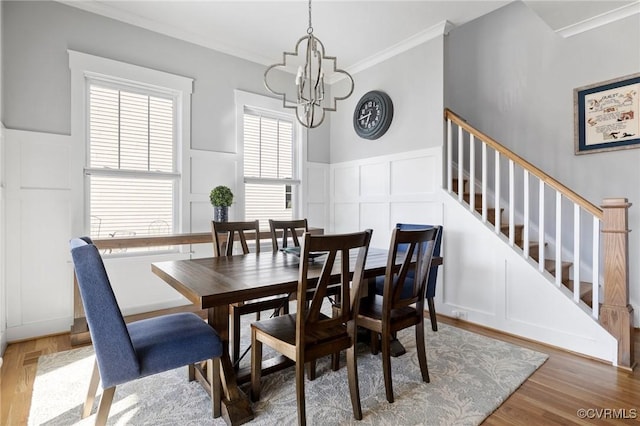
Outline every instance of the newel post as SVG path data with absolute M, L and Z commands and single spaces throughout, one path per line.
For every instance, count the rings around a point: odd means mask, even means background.
M 628 209 L 631 205 L 626 198 L 611 198 L 603 200 L 602 208 L 603 212 L 602 231 L 604 242 L 604 300 L 600 313 L 600 322 L 618 341 L 618 366 L 630 369 L 635 367 L 634 348 L 634 309 L 629 303 L 629 266 L 628 235 L 630 231 L 628 227 Z

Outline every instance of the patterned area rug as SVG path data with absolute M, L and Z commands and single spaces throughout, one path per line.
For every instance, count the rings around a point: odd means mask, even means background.
M 328 357 L 318 362 L 316 380 L 305 383 L 308 424 L 316 425 L 478 425 L 504 401 L 547 359 L 547 355 L 441 324 L 438 332 L 432 332 L 427 320 L 426 327 L 427 353 L 431 383 L 422 383 L 420 375 L 412 329 L 401 332 L 398 337 L 408 351 L 405 355 L 391 360 L 395 399 L 393 405 L 386 402 L 380 355 L 373 356 L 365 345 L 359 346 L 358 365 L 363 421 L 353 419 L 347 382 L 347 370 L 343 358 L 339 372 L 331 371 Z M 108 423 L 114 425 L 223 425 L 223 419 L 211 419 L 210 401 L 204 390 L 196 383 L 187 381 L 186 367 L 123 385 L 117 388 Z M 80 415 L 94 360 L 92 347 L 86 347 L 39 358 L 28 425 L 92 425 L 96 414 L 80 422 Z M 266 425 L 297 424 L 294 371 L 290 368 L 279 373 L 263 377 L 262 400 L 253 404 L 256 419 L 249 424 Z

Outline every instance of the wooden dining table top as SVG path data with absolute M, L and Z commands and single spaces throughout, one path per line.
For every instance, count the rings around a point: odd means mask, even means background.
M 244 255 L 215 257 L 196 259 L 156 262 L 152 264 L 152 271 L 177 290 L 190 301 L 204 309 L 280 294 L 295 292 L 297 288 L 300 258 L 292 253 L 276 252 L 263 252 L 259 254 L 252 253 Z M 368 279 L 385 274 L 388 250 L 370 248 L 366 259 L 364 276 Z M 319 274 L 322 262 L 310 262 L 310 271 L 315 271 Z M 432 266 L 441 265 L 442 257 L 433 257 Z M 356 252 L 352 251 L 351 259 L 354 263 Z

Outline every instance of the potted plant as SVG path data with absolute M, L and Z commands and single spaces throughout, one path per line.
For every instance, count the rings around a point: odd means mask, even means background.
M 211 190 L 210 197 L 210 201 L 214 208 L 214 221 L 225 222 L 228 220 L 228 207 L 232 204 L 233 200 L 233 194 L 229 187 L 221 185 Z

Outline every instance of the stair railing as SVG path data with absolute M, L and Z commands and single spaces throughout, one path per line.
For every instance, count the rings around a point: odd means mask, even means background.
M 573 299 L 577 304 L 581 299 L 581 271 L 591 270 L 592 294 L 591 311 L 593 318 L 598 319 L 599 286 L 594 283 L 600 283 L 600 223 L 603 217 L 603 211 L 538 168 L 501 145 L 493 139 L 472 127 L 456 114 L 447 109 L 444 114 L 447 121 L 447 190 L 453 192 L 453 173 L 454 155 L 457 155 L 457 179 L 460 183 L 468 179 L 469 210 L 476 211 L 476 165 L 480 165 L 482 204 L 480 212 L 484 223 L 493 219 L 495 234 L 506 233 L 510 245 L 516 246 L 515 216 L 518 209 L 522 212 L 522 255 L 526 258 L 537 255 L 539 272 L 544 272 L 547 268 L 554 276 L 557 287 L 563 286 L 563 268 L 567 267 L 563 260 L 563 205 L 566 199 L 572 205 L 573 217 L 573 248 L 572 252 L 573 272 Z M 583 238 L 589 238 L 589 233 L 583 230 L 584 212 L 591 223 L 591 244 L 587 244 L 592 252 L 585 256 Z M 546 232 L 552 235 L 555 248 L 551 263 L 545 262 Z M 532 195 L 532 183 L 537 185 L 537 220 L 535 220 L 531 207 Z M 537 228 L 538 242 L 537 253 L 530 253 L 532 231 Z M 516 180 L 522 185 L 522 206 L 516 206 Z M 501 219 L 503 208 L 507 209 L 508 215 L 507 228 L 503 233 Z M 459 201 L 464 201 L 466 185 L 458 184 L 457 193 Z M 546 221 L 547 209 L 555 212 L 555 221 Z M 505 158 L 508 167 L 506 180 L 501 176 Z M 501 197 L 501 190 L 507 188 L 507 206 Z M 489 204 L 492 200 L 494 217 L 488 218 Z M 476 146 L 481 146 L 481 159 L 476 159 Z M 548 192 L 552 195 L 551 199 L 555 200 L 555 210 L 548 200 Z M 468 177 L 464 175 L 465 159 L 468 165 Z M 452 130 L 457 126 L 457 138 Z M 454 146 L 454 138 L 457 139 L 457 150 Z M 564 244 L 565 250 L 571 244 Z M 517 179 L 517 171 L 522 173 Z M 488 195 L 493 191 L 493 199 Z
M 619 342 L 618 365 L 630 367 L 633 360 L 633 308 L 629 305 L 628 282 L 628 230 L 626 217 L 629 204 L 626 199 L 605 199 L 603 203 L 604 211 L 485 134 L 474 128 L 449 109 L 445 109 L 447 142 L 446 151 L 446 190 L 461 202 L 468 202 L 469 210 L 480 214 L 482 222 L 493 227 L 497 235 L 506 234 L 509 244 L 515 248 L 520 242 L 524 259 L 537 258 L 539 272 L 552 274 L 556 286 L 569 288 L 574 302 L 589 310 L 594 319 L 598 320 L 600 308 L 600 276 L 601 262 L 605 266 L 603 287 L 604 291 L 603 316 L 601 323 Z M 581 282 L 583 273 L 590 276 L 592 291 L 590 304 L 582 300 L 581 286 L 589 284 Z M 549 263 L 544 251 L 548 239 L 554 244 L 553 256 Z M 531 237 L 537 231 L 538 244 L 536 252 L 530 253 Z M 516 238 L 516 214 L 522 222 L 522 237 Z M 508 213 L 508 223 L 503 227 L 501 221 L 504 207 Z M 601 222 L 605 238 L 604 252 L 601 256 Z M 481 195 L 481 206 L 476 206 L 477 184 Z M 508 201 L 502 201 L 501 193 L 505 189 Z M 502 178 L 504 165 L 507 169 L 507 179 Z M 469 193 L 465 192 L 465 179 L 468 183 Z M 479 159 L 476 152 L 479 146 L 481 151 Z M 568 280 L 571 264 L 572 280 Z M 491 218 L 488 212 L 494 210 Z M 454 179 L 458 184 L 454 189 Z M 534 191 L 537 184 L 537 197 Z

